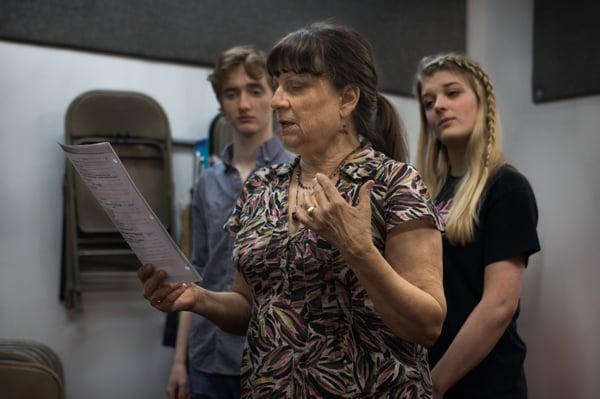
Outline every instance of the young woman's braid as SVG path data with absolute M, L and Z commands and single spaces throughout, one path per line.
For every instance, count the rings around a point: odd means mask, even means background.
M 468 59 L 461 57 L 457 57 L 451 60 L 460 68 L 468 71 L 481 83 L 485 93 L 487 106 L 485 119 L 487 131 L 487 141 L 486 150 L 484 156 L 484 166 L 489 167 L 490 155 L 496 143 L 496 103 L 495 92 L 491 80 L 485 71 L 476 63 Z

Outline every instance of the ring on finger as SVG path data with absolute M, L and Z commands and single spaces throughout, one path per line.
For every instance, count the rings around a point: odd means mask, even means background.
M 310 206 L 306 211 L 308 215 L 312 217 L 313 215 L 313 213 L 316 208 L 316 206 Z
M 160 304 L 162 301 L 161 299 L 157 298 L 152 298 L 151 301 L 152 302 L 156 304 Z

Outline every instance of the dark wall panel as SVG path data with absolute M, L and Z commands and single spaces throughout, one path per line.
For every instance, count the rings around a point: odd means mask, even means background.
M 600 5 L 597 1 L 587 0 L 556 1 L 550 0 L 535 0 L 534 13 L 533 87 L 533 100 L 538 103 L 595 94 L 600 94 Z
M 380 69 L 382 90 L 399 94 L 410 94 L 415 65 L 422 56 L 441 51 L 465 51 L 465 0 L 377 0 L 373 1 L 351 0 L 144 0 L 0 0 L 0 39 L 112 53 L 144 58 L 210 66 L 223 49 L 239 44 L 252 43 L 267 51 L 277 39 L 286 33 L 314 21 L 330 18 L 353 27 L 365 35 L 373 45 Z

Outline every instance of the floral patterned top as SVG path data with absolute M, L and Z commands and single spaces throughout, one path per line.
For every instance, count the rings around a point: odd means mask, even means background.
M 242 398 L 306 398 L 327 397 L 430 398 L 432 389 L 425 348 L 396 337 L 378 315 L 371 300 L 354 274 L 343 261 L 338 250 L 305 226 L 290 235 L 288 231 L 288 189 L 298 157 L 294 162 L 261 169 L 248 179 L 227 226 L 231 234 L 236 234 L 232 258 L 252 291 L 253 303 L 242 367 Z M 373 240 L 377 248 L 383 252 L 387 232 L 403 222 L 430 216 L 438 229 L 442 230 L 442 223 L 434 207 L 421 177 L 413 167 L 390 159 L 367 144 L 348 158 L 340 170 L 337 189 L 350 204 L 357 205 L 360 186 L 371 179 L 375 182 L 371 195 Z

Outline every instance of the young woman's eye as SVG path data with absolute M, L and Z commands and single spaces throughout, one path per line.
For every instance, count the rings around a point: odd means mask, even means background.
M 451 90 L 453 91 L 449 91 L 447 95 L 448 95 L 449 98 L 453 98 L 457 97 L 460 93 L 460 91 L 458 90 Z
M 428 110 L 432 108 L 434 103 L 432 100 L 427 100 L 422 103 L 423 105 L 424 109 Z

